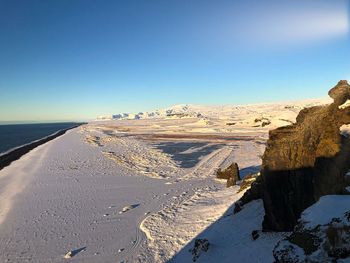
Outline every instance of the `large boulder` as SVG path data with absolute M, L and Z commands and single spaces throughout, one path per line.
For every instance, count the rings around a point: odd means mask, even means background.
M 264 154 L 261 174 L 263 183 L 262 197 L 264 202 L 265 214 L 263 225 L 263 230 L 290 231 L 296 224 L 302 211 L 317 201 L 321 196 L 329 194 L 345 194 L 345 175 L 350 165 L 350 139 L 340 135 L 340 126 L 350 123 L 350 107 L 341 107 L 350 97 L 350 85 L 345 81 L 341 81 L 328 93 L 335 101 L 329 105 L 306 108 L 299 113 L 295 124 L 270 131 L 266 149 Z
M 241 208 L 245 203 L 255 199 L 262 198 L 264 203 L 265 213 L 263 224 L 263 231 L 291 231 L 297 223 L 303 210 L 318 201 L 321 196 L 332 194 L 349 194 L 346 190 L 347 183 L 345 175 L 350 167 L 350 139 L 340 134 L 340 128 L 344 125 L 350 123 L 350 109 L 349 105 L 350 93 L 350 85 L 345 81 L 341 81 L 328 92 L 334 102 L 328 105 L 302 109 L 297 117 L 295 124 L 275 129 L 270 131 L 266 149 L 263 157 L 262 168 L 259 179 L 244 195 L 240 201 Z
M 219 169 L 217 172 L 217 178 L 220 179 L 226 179 L 227 181 L 227 188 L 236 184 L 236 182 L 240 180 L 239 168 L 237 163 L 233 162 L 235 163 L 233 163 L 225 169 L 223 170 Z

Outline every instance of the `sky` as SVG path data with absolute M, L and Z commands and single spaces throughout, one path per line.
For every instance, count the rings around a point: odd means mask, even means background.
M 112 1 L 66 0 L 0 0 L 0 121 L 39 121 L 90 120 L 98 116 L 127 112 L 136 112 L 163 108 L 176 104 L 238 104 L 280 101 L 325 97 L 328 90 L 341 79 L 350 79 L 349 0 L 245 0 L 239 1 L 209 0 L 116 0 Z

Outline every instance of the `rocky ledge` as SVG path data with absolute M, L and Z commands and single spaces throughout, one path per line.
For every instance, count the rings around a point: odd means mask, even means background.
M 317 203 L 303 212 L 301 218 L 291 234 L 279 242 L 274 249 L 273 253 L 276 263 L 292 263 L 315 262 L 346 262 L 344 260 L 350 258 L 350 196 L 341 196 L 332 195 L 322 197 Z
M 264 203 L 265 213 L 263 224 L 263 231 L 292 231 L 303 211 L 319 200 L 321 196 L 333 194 L 349 194 L 345 187 L 349 185 L 345 175 L 350 167 L 350 140 L 347 136 L 341 135 L 340 130 L 342 126 L 350 123 L 350 107 L 348 107 L 350 96 L 350 87 L 347 81 L 341 81 L 327 93 L 335 101 L 329 105 L 306 108 L 300 111 L 295 124 L 275 129 L 270 131 L 266 149 L 263 158 L 262 169 L 258 179 L 237 204 L 241 206 L 252 200 L 262 198 Z

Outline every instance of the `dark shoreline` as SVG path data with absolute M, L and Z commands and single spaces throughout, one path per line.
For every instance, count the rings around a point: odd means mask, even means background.
M 66 133 L 67 131 L 78 127 L 82 125 L 83 124 L 78 124 L 71 127 L 58 131 L 55 133 L 38 140 L 32 142 L 14 149 L 0 156 L 0 170 L 9 165 L 14 161 L 18 160 L 19 159 L 25 154 L 29 152 L 35 148 Z

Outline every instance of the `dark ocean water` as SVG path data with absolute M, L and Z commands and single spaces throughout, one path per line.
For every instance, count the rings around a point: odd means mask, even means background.
M 5 152 L 13 148 L 23 145 L 50 135 L 60 130 L 69 128 L 77 125 L 79 123 L 47 123 L 45 124 L 18 124 L 4 125 L 0 125 L 0 153 Z

